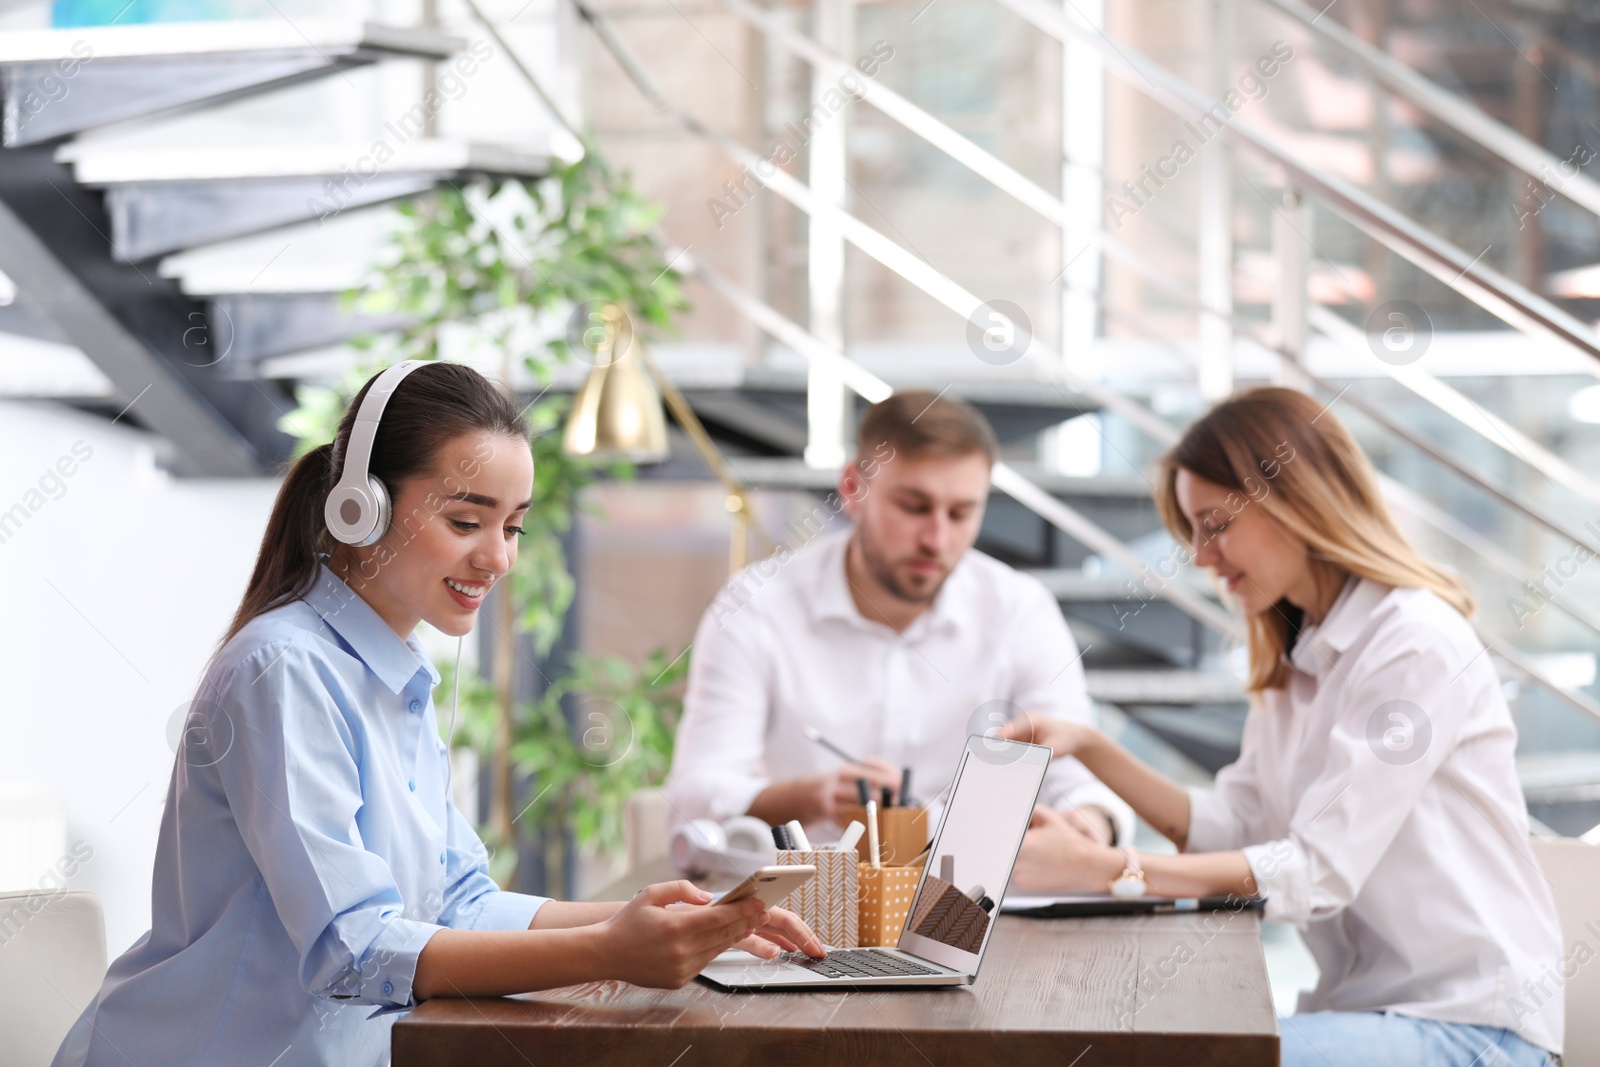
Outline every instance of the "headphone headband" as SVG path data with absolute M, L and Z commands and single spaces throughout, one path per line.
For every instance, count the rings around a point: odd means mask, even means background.
M 388 368 L 373 381 L 362 401 L 347 440 L 340 478 L 325 502 L 324 520 L 332 536 L 342 543 L 363 546 L 375 543 L 388 528 L 390 507 L 387 493 L 380 480 L 370 475 L 368 469 L 377 427 L 387 403 L 404 378 L 430 361 L 407 360 Z

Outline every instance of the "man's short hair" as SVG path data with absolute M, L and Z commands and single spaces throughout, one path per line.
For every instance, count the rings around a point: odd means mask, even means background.
M 865 463 L 877 457 L 886 443 L 895 455 L 907 458 L 933 452 L 955 458 L 981 453 L 991 467 L 998 458 L 998 442 L 992 426 L 975 407 L 961 399 L 927 390 L 915 389 L 896 393 L 868 408 L 860 419 L 856 439 L 857 463 Z

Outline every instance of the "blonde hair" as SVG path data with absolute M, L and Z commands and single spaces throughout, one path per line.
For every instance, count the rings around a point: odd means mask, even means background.
M 1476 609 L 1470 592 L 1458 577 L 1421 557 L 1396 526 L 1381 496 L 1370 461 L 1336 417 L 1308 395 L 1283 387 L 1260 387 L 1243 391 L 1221 402 L 1188 428 L 1179 442 L 1160 461 L 1160 480 L 1154 499 L 1164 524 L 1182 546 L 1193 545 L 1193 526 L 1178 504 L 1174 485 L 1180 469 L 1232 491 L 1227 506 L 1234 512 L 1252 504 L 1307 545 L 1318 591 L 1339 588 L 1351 574 L 1391 587 L 1428 589 L 1469 618 Z M 1250 691 L 1284 687 L 1289 677 L 1283 656 L 1302 613 L 1282 600 L 1275 609 L 1246 617 Z

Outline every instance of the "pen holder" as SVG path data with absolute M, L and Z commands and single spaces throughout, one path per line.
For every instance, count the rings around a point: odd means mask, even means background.
M 919 807 L 891 807 L 879 809 L 880 861 L 884 867 L 909 864 L 922 852 L 930 838 L 926 809 Z M 851 821 L 867 822 L 865 808 L 859 805 L 847 805 L 841 809 L 838 819 L 841 825 L 848 826 Z M 870 865 L 869 837 L 864 832 L 857 843 L 858 860 Z
M 811 849 L 807 850 L 779 850 L 776 855 L 777 865 L 814 865 L 818 871 L 815 877 L 788 895 L 780 906 L 797 914 L 825 944 L 833 947 L 848 948 L 858 947 L 858 865 L 854 853 L 835 849 Z
M 920 866 L 872 867 L 870 863 L 859 863 L 858 867 L 859 889 L 859 945 L 864 946 L 892 946 L 896 944 L 906 920 L 922 871 Z

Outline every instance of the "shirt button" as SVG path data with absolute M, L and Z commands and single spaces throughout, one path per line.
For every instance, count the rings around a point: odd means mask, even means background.
M 411 791 L 415 791 L 416 787 L 414 779 L 408 781 L 408 787 Z
M 387 996 L 393 994 L 393 986 L 391 982 L 385 982 L 382 987 L 382 992 Z
M 422 709 L 422 701 L 413 698 L 409 705 L 409 710 L 413 712 L 420 712 Z
M 444 864 L 446 860 L 446 854 L 442 851 L 439 857 L 441 864 Z

